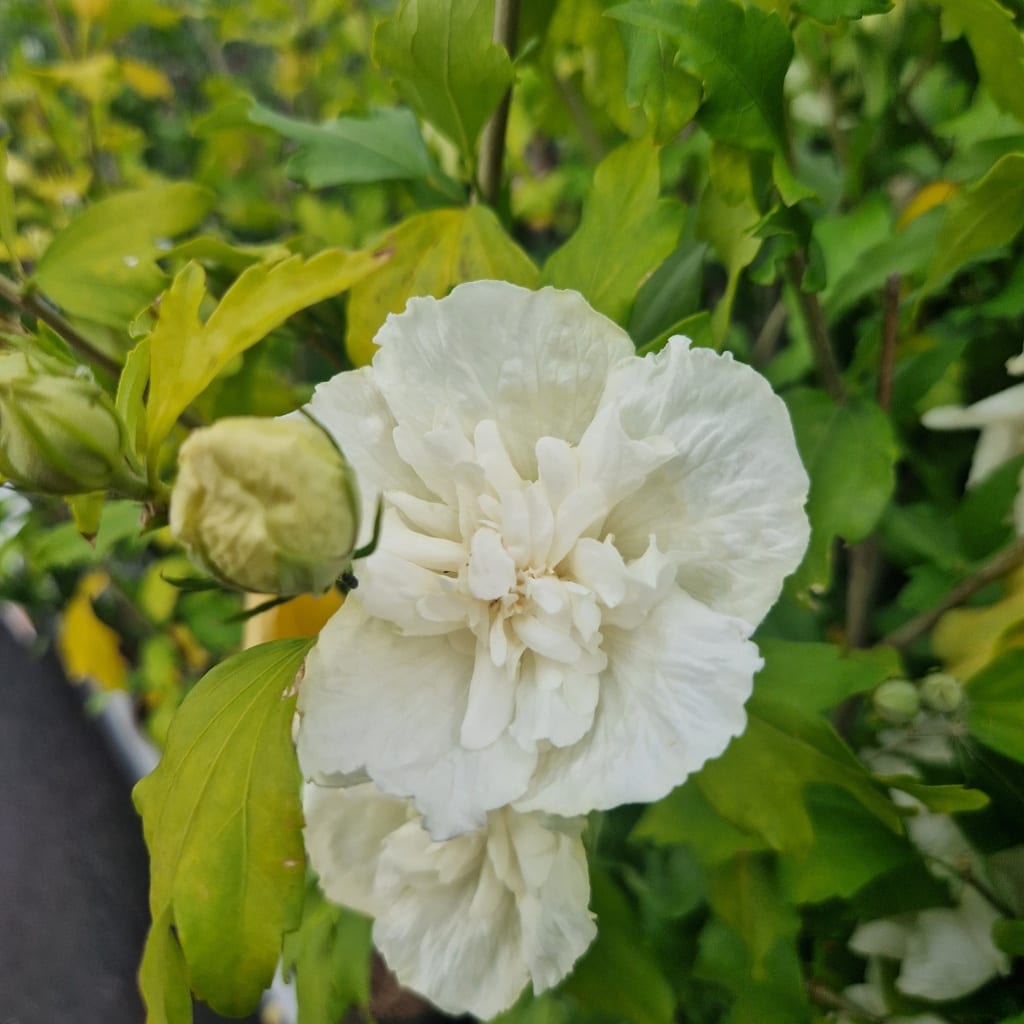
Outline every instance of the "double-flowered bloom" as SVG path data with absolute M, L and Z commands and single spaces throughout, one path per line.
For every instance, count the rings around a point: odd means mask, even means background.
M 561 978 L 594 934 L 586 908 L 588 888 L 576 816 L 626 803 L 657 800 L 720 752 L 745 726 L 744 705 L 761 662 L 750 636 L 801 559 L 809 534 L 803 507 L 808 486 L 785 407 L 756 371 L 676 337 L 659 354 L 639 359 L 628 336 L 571 292 L 480 282 L 461 286 L 444 300 L 415 299 L 381 328 L 373 367 L 339 375 L 316 390 L 309 412 L 334 435 L 358 475 L 366 524 L 383 498 L 384 520 L 380 546 L 357 570 L 360 586 L 324 629 L 307 663 L 300 694 L 299 759 L 309 781 L 307 845 L 327 895 L 376 914 L 375 940 L 402 979 L 447 1007 L 489 1014 L 509 1004 L 529 977 L 539 989 Z M 502 992 L 486 1005 L 464 1000 L 468 986 Z

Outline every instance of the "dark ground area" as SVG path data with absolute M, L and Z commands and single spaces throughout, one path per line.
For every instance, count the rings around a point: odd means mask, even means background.
M 129 782 L 118 772 L 98 732 L 88 720 L 54 657 L 33 658 L 0 626 L 0 1024 L 142 1024 L 144 1015 L 135 976 L 149 919 L 147 906 L 148 866 L 140 825 L 131 803 Z M 196 1024 L 208 1024 L 221 1019 L 200 1008 Z

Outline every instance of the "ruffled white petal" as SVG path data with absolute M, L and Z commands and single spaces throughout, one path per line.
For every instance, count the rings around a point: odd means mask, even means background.
M 469 439 L 482 419 L 495 421 L 519 475 L 533 479 L 537 474 L 533 447 L 538 437 L 549 436 L 577 443 L 592 419 L 612 364 L 634 352 L 630 339 L 619 327 L 592 309 L 579 294 L 547 288 L 534 292 L 502 282 L 484 281 L 460 285 L 445 299 L 413 298 L 401 316 L 390 316 L 374 340 L 380 347 L 373 360 L 373 375 L 400 423 L 421 434 L 436 427 L 440 409 L 450 413 Z
M 443 842 L 433 842 L 406 802 L 386 797 L 372 783 L 349 790 L 306 789 L 306 846 L 327 898 L 374 914 L 374 942 L 402 984 L 420 992 L 446 1012 L 490 1018 L 510 1006 L 531 979 L 537 993 L 555 984 L 566 975 L 597 933 L 589 907 L 589 878 L 580 834 L 583 819 L 569 821 L 505 811 L 492 813 L 483 828 Z
M 634 438 L 665 437 L 675 446 L 675 457 L 650 475 L 642 487 L 612 511 L 605 525 L 625 557 L 638 557 L 654 534 L 661 549 L 669 551 L 679 563 L 679 581 L 683 589 L 716 610 L 758 624 L 779 595 L 784 578 L 798 566 L 808 543 L 809 525 L 803 510 L 809 483 L 796 448 L 788 412 L 765 380 L 750 368 L 704 349 L 689 349 L 685 339 L 673 338 L 658 355 L 622 363 L 612 371 L 602 404 L 616 406 L 624 432 Z
M 443 839 L 481 826 L 489 810 L 506 805 L 524 792 L 537 758 L 505 734 L 484 750 L 469 750 L 460 743 L 459 735 L 474 665 L 473 654 L 460 651 L 449 636 L 403 637 L 397 628 L 367 613 L 352 595 L 324 629 L 307 660 L 298 700 L 300 719 L 297 742 L 300 765 L 306 778 L 328 780 L 365 770 L 387 794 L 413 796 L 433 836 Z
M 715 612 L 675 588 L 633 629 L 608 628 L 604 646 L 610 662 L 600 679 L 600 696 L 591 731 L 576 745 L 543 753 L 527 794 L 514 805 L 522 811 L 542 809 L 564 815 L 659 799 L 710 759 L 722 753 L 731 738 L 744 729 L 746 718 L 743 705 L 751 693 L 753 676 L 762 663 L 745 622 Z

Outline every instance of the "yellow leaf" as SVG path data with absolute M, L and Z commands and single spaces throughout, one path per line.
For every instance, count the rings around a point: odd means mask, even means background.
M 96 616 L 91 601 L 110 583 L 106 573 L 98 571 L 85 575 L 80 581 L 73 596 L 65 608 L 58 637 L 58 648 L 66 673 L 72 682 L 79 683 L 89 680 L 108 690 L 125 689 L 129 665 L 120 652 L 120 636 Z
M 315 637 L 326 624 L 328 620 L 341 606 L 343 599 L 338 590 L 331 590 L 320 596 L 306 594 L 300 595 L 261 614 L 249 618 L 246 622 L 242 647 L 247 648 L 272 640 L 307 638 Z M 248 594 L 245 603 L 247 608 L 255 607 L 269 599 L 266 595 Z
M 949 611 L 939 620 L 932 634 L 932 646 L 949 673 L 962 680 L 968 679 L 1008 650 L 1024 647 L 1024 567 L 1004 578 L 1005 596 L 994 604 L 980 608 L 960 608 Z
M 948 199 L 958 191 L 958 186 L 950 182 L 942 181 L 936 181 L 928 184 L 920 189 L 901 211 L 896 223 L 897 230 L 902 231 L 911 223 L 930 210 L 945 203 Z
M 373 338 L 389 314 L 402 312 L 411 296 L 442 297 L 458 283 L 484 279 L 499 279 L 529 287 L 537 287 L 539 272 L 528 256 L 507 234 L 496 217 L 488 208 L 478 205 L 463 209 L 440 209 L 414 215 L 386 234 L 380 247 L 392 254 L 388 263 L 353 287 L 349 301 L 346 346 L 351 360 L 356 366 L 369 363 L 376 349 Z
M 116 80 L 117 62 L 110 53 L 100 53 L 77 60 L 70 60 L 61 62 L 40 70 L 35 73 L 66 86 L 93 103 L 100 103 L 108 96 Z
M 300 256 L 250 266 L 237 278 L 204 324 L 198 312 L 205 295 L 205 271 L 195 262 L 188 263 L 177 275 L 161 301 L 158 321 L 150 336 L 150 387 L 146 419 L 147 445 L 153 456 L 181 413 L 234 358 L 255 344 L 299 310 L 344 291 L 385 262 L 387 254 L 331 249 L 304 261 Z
M 145 99 L 170 99 L 173 95 L 173 87 L 170 81 L 164 73 L 155 67 L 133 60 L 126 59 L 121 62 L 121 74 L 126 85 L 139 96 Z

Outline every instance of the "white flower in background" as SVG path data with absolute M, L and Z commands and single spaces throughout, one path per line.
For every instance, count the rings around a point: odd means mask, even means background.
M 538 994 L 560 982 L 593 939 L 597 931 L 589 907 L 589 877 L 580 835 L 584 819 L 567 820 L 503 809 L 489 814 L 485 827 L 447 841 L 433 842 L 409 801 L 384 795 L 371 782 L 349 788 L 306 787 L 304 802 L 306 821 L 305 839 L 310 861 L 328 898 L 374 917 L 373 941 L 402 984 L 422 994 L 446 1012 L 490 1018 L 512 1004 L 529 980 Z
M 415 299 L 381 328 L 373 367 L 338 375 L 317 389 L 310 410 L 343 447 L 360 480 L 366 523 L 382 493 L 386 512 L 380 546 L 357 570 L 361 586 L 325 628 L 309 658 L 300 698 L 299 757 L 307 778 L 338 785 L 368 775 L 387 793 L 413 798 L 434 838 L 445 839 L 483 825 L 488 812 L 506 805 L 568 816 L 663 796 L 744 730 L 746 702 L 761 658 L 748 637 L 778 597 L 784 577 L 798 565 L 809 537 L 804 505 L 808 486 L 785 407 L 753 369 L 674 337 L 659 355 L 638 359 L 627 335 L 571 291 L 529 291 L 499 281 L 462 285 L 444 300 Z
M 976 429 L 981 431 L 974 453 L 967 483 L 968 488 L 974 487 L 1005 462 L 1024 452 L 1024 384 L 1019 384 L 997 393 L 966 407 L 944 406 L 929 410 L 922 418 L 922 423 L 931 429 L 942 430 Z M 1014 522 L 1017 535 L 1024 536 L 1024 486 L 1019 491 L 1014 507 Z M 1006 361 L 1006 371 L 1016 376 L 1024 375 L 1024 353 Z

